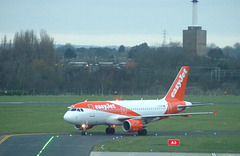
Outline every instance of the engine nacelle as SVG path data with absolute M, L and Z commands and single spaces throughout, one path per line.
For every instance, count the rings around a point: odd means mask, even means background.
M 83 126 L 81 125 L 74 125 L 74 128 L 78 130 L 83 130 Z M 93 126 L 91 125 L 87 125 L 86 128 L 86 130 L 93 128 Z
M 137 132 L 143 129 L 143 124 L 141 120 L 125 120 L 122 125 L 123 130 L 126 132 Z

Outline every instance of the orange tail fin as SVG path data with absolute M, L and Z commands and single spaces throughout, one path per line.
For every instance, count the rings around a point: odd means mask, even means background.
M 166 96 L 165 95 L 165 100 L 169 102 L 179 101 L 183 101 L 184 99 L 185 92 L 187 81 L 189 71 L 189 67 L 187 66 L 183 66 L 175 79 L 173 83 Z

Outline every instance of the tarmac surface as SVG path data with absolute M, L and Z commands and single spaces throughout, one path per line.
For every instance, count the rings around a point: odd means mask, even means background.
M 112 140 L 112 136 L 100 135 L 93 136 L 87 135 L 89 136 L 75 135 L 66 135 L 60 134 L 62 135 L 42 134 L 27 134 L 25 135 L 13 135 L 9 137 L 6 134 L 3 138 L 2 136 L 0 141 L 6 137 L 8 137 L 5 141 L 0 144 L 0 156 L 38 156 L 36 155 L 46 156 L 89 156 L 93 146 L 98 143 L 110 140 Z
M 61 135 L 53 134 L 18 134 L 0 135 L 0 156 L 35 156 L 69 156 L 104 156 L 102 155 L 111 156 L 109 155 L 118 156 L 122 155 L 125 156 L 137 156 L 146 155 L 153 156 L 157 155 L 168 156 L 184 156 L 182 155 L 191 156 L 186 153 L 162 153 L 150 152 L 148 155 L 147 153 L 129 152 L 117 153 L 119 152 L 90 152 L 95 144 L 101 143 L 112 140 L 117 138 L 130 137 L 134 137 L 137 135 L 132 133 L 122 134 L 118 133 L 114 135 L 107 135 L 104 133 L 93 133 L 86 136 L 82 136 L 81 134 L 76 134 L 72 135 L 68 134 L 59 134 Z M 193 135 L 197 136 L 206 135 L 231 135 L 240 134 L 240 131 L 203 131 L 183 132 L 163 132 L 153 133 L 149 132 L 148 136 L 168 136 Z M 208 155 L 215 156 L 240 156 L 240 154 L 231 154 L 223 153 L 225 154 L 215 153 L 195 153 L 190 155 L 206 156 Z

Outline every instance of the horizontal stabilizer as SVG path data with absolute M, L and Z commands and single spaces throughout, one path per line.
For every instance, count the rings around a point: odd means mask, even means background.
M 218 111 L 216 110 L 212 113 L 216 116 Z
M 187 106 L 181 105 L 176 106 L 179 108 L 195 107 L 198 106 L 202 106 L 213 105 L 213 103 L 201 103 L 203 104 L 198 104 L 186 105 Z

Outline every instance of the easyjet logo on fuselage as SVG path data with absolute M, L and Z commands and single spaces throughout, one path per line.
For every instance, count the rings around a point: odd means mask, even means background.
M 99 110 L 103 110 L 116 109 L 116 106 L 113 104 L 107 104 L 103 105 L 95 105 L 95 109 Z
M 183 80 L 185 77 L 188 71 L 185 69 L 183 71 L 179 76 L 179 78 L 176 85 L 175 86 L 175 87 L 172 92 L 171 95 L 172 98 L 174 98 L 176 94 L 179 89 L 180 88 L 181 88 Z

